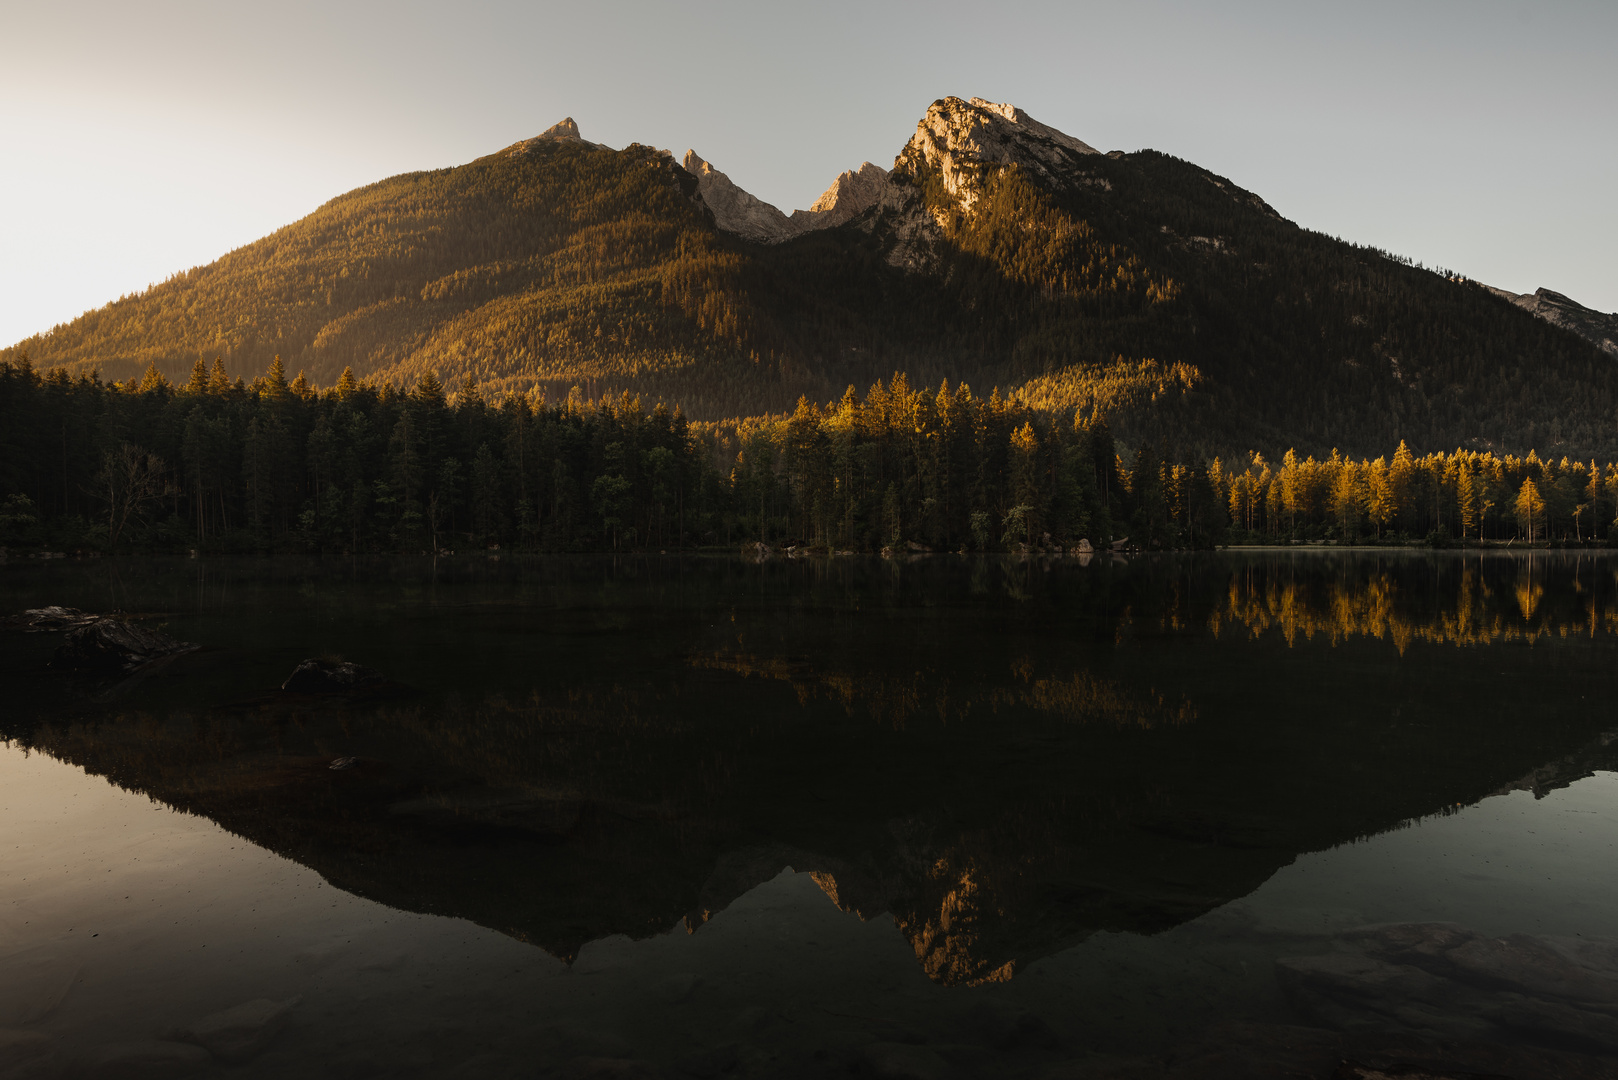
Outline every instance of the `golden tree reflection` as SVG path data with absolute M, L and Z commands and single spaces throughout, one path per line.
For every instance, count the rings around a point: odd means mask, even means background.
M 1592 592 L 1577 589 L 1578 605 L 1549 609 L 1546 604 L 1546 568 L 1528 560 L 1517 566 L 1508 591 L 1490 589 L 1486 574 L 1469 564 L 1457 572 L 1452 589 L 1417 593 L 1393 570 L 1383 569 L 1359 578 L 1339 577 L 1329 582 L 1282 572 L 1254 572 L 1251 567 L 1232 576 L 1222 599 L 1207 616 L 1206 625 L 1216 639 L 1242 630 L 1251 639 L 1278 632 L 1290 646 L 1320 638 L 1335 646 L 1357 637 L 1391 641 L 1402 656 L 1413 641 L 1454 647 L 1517 642 L 1533 643 L 1543 637 L 1618 635 L 1618 598 L 1601 599 Z

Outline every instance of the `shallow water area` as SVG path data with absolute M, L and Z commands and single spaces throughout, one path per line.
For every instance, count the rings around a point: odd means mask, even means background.
M 1618 559 L 1267 552 L 1093 563 L 950 559 L 744 562 L 718 559 L 56 564 L 0 567 L 6 613 L 50 603 L 128 612 L 199 649 L 138 680 L 70 676 L 44 668 L 62 635 L 12 632 L 0 637 L 0 672 L 14 688 L 0 767 L 0 1076 L 132 1075 L 351 1076 L 1334 1076 L 1345 1064 L 1512 1076 L 1605 1076 L 1618 1061 L 1618 725 L 1611 703 Z M 399 684 L 385 694 L 288 695 L 274 689 L 303 658 L 327 655 L 371 666 Z

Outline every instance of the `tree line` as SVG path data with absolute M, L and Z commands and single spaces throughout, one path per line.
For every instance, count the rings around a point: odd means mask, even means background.
M 154 366 L 124 383 L 37 369 L 24 359 L 0 362 L 0 545 L 84 550 L 411 552 L 501 547 L 545 551 L 639 550 L 765 544 L 837 551 L 1065 549 L 1125 540 L 1146 548 L 1204 547 L 1229 541 L 1604 540 L 1618 510 L 1618 465 L 1467 452 L 1414 454 L 1402 443 L 1390 457 L 1356 461 L 1345 456 L 1185 460 L 1159 445 L 1120 446 L 1099 410 L 1043 408 L 1020 396 L 980 395 L 964 384 L 913 389 L 903 373 L 821 405 L 802 398 L 792 413 L 726 422 L 691 422 L 676 408 L 623 394 L 590 400 L 577 390 L 552 403 L 539 391 L 488 400 L 474 382 L 452 396 L 432 372 L 408 388 L 358 381 L 347 368 L 333 387 L 314 387 L 301 372 L 289 381 L 279 356 L 250 384 L 198 359 L 187 382 L 175 386 Z

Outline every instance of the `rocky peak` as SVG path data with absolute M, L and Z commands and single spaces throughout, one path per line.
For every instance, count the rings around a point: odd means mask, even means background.
M 795 235 L 798 229 L 787 216 L 774 206 L 760 200 L 735 184 L 722 172 L 700 157 L 694 150 L 688 149 L 683 161 L 683 168 L 697 178 L 699 196 L 714 215 L 716 225 L 722 230 L 759 243 L 775 243 Z
M 1022 109 L 1008 103 L 993 103 L 974 97 L 970 101 L 950 96 L 932 103 L 912 138 L 895 162 L 895 171 L 918 177 L 925 170 L 938 169 L 946 191 L 958 201 L 962 209 L 969 209 L 976 198 L 976 182 L 986 167 L 1018 165 L 1057 187 L 1070 183 L 1080 158 L 1100 153 L 1084 142 L 1030 118 Z
M 1100 153 L 1080 140 L 1034 120 L 1013 104 L 950 97 L 934 102 L 895 161 L 893 174 L 869 162 L 841 174 L 810 208 L 787 215 L 740 188 L 693 151 L 687 151 L 684 168 L 697 178 L 699 193 L 720 229 L 759 243 L 777 243 L 806 232 L 843 225 L 878 207 L 858 228 L 875 228 L 878 216 L 884 220 L 896 242 L 889 258 L 897 264 L 922 269 L 934 261 L 929 253 L 937 240 L 934 210 L 923 204 L 921 177 L 936 171 L 942 178 L 945 191 L 965 211 L 976 202 L 980 176 L 987 170 L 1016 164 L 1055 188 L 1090 182 L 1080 159 Z
M 562 121 L 558 122 L 541 134 L 538 138 L 545 139 L 572 140 L 583 141 L 577 123 L 570 117 L 565 117 Z
M 809 209 L 794 211 L 790 219 L 805 230 L 831 227 L 842 224 L 878 203 L 888 182 L 888 171 L 867 161 L 858 170 L 844 171 Z
M 1486 286 L 1491 291 L 1521 308 L 1552 324 L 1580 336 L 1611 356 L 1618 358 L 1618 313 L 1608 314 L 1585 306 L 1558 292 L 1542 288 L 1531 294 L 1515 294 L 1508 291 Z
M 525 156 L 534 152 L 544 146 L 560 142 L 581 144 L 602 149 L 610 149 L 599 144 L 583 140 L 578 126 L 572 117 L 566 117 L 537 136 L 514 144 L 503 152 L 503 156 Z
M 716 224 L 720 229 L 759 243 L 777 243 L 806 232 L 842 224 L 879 202 L 888 177 L 887 171 L 869 162 L 864 162 L 859 169 L 842 173 L 809 210 L 795 210 L 790 217 L 771 204 L 764 202 L 742 189 L 692 150 L 688 150 L 683 163 L 685 170 L 697 178 L 699 194 L 714 216 Z

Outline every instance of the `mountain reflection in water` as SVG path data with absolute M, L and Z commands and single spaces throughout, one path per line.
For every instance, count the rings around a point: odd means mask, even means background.
M 739 561 L 720 559 L 62 565 L 6 568 L 15 604 L 158 612 L 171 634 L 209 646 L 110 704 L 86 686 L 39 673 L 53 635 L 13 635 L 4 663 L 17 705 L 2 722 L 5 736 L 218 824 L 314 869 L 340 888 L 405 910 L 462 916 L 570 959 L 590 940 L 700 925 L 786 865 L 810 873 L 836 905 L 865 919 L 891 914 L 929 977 L 942 984 L 990 983 L 1101 931 L 1162 932 L 1250 892 L 1293 859 L 1521 786 L 1541 792 L 1614 764 L 1606 689 L 1618 624 L 1618 561 L 1604 556 L 1303 553 L 1144 558 L 1125 564 L 972 559 Z M 339 654 L 418 687 L 413 697 L 381 700 L 300 697 L 271 690 L 304 655 Z

